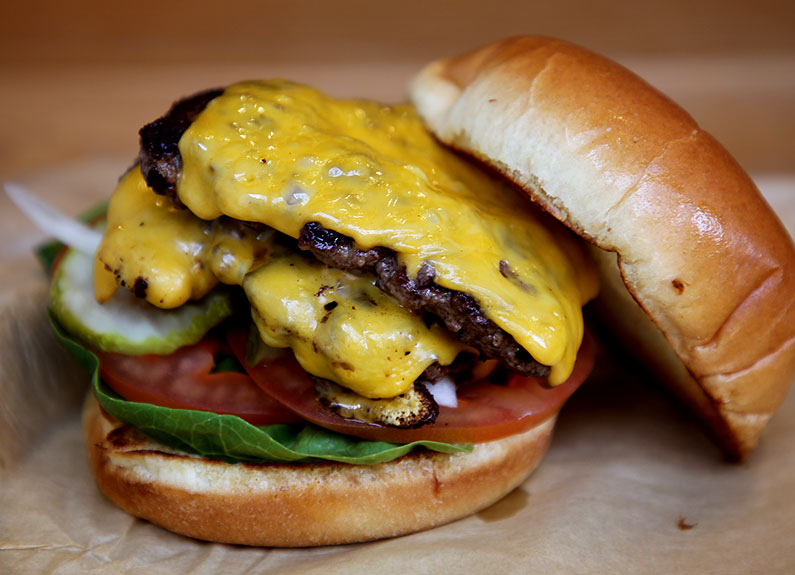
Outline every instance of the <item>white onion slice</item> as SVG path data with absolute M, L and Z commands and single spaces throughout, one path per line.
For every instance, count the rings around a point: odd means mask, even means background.
M 434 398 L 435 401 L 441 406 L 456 408 L 458 404 L 456 392 L 456 387 L 454 383 L 448 376 L 433 383 L 425 383 L 427 388 Z
M 42 232 L 55 238 L 76 250 L 88 255 L 93 256 L 100 243 L 102 236 L 101 232 L 96 231 L 81 222 L 62 213 L 52 206 L 37 197 L 20 185 L 8 181 L 4 186 L 5 193 L 11 200 Z

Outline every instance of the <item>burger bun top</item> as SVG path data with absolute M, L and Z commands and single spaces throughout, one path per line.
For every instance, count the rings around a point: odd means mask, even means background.
M 767 421 L 784 397 L 795 372 L 795 250 L 788 233 L 732 156 L 676 104 L 619 64 L 571 44 L 538 36 L 508 39 L 467 54 L 429 64 L 412 82 L 410 96 L 432 132 L 443 142 L 486 163 L 522 187 L 533 200 L 593 245 L 605 273 L 607 307 L 612 310 L 620 332 L 654 362 L 664 380 L 698 412 L 730 456 L 741 458 L 752 452 Z

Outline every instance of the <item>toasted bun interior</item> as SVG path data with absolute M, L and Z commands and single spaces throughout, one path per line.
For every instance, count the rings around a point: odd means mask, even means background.
M 83 410 L 83 425 L 93 471 L 102 493 L 124 510 L 177 533 L 209 541 L 264 546 L 303 546 L 349 543 L 396 536 L 434 527 L 472 514 L 496 502 L 524 481 L 540 460 L 548 446 L 554 424 L 554 416 L 526 433 L 475 446 L 473 453 L 446 454 L 416 451 L 390 462 L 367 467 L 332 463 L 283 464 L 231 464 L 178 453 L 148 439 L 103 411 L 90 393 Z
M 753 450 L 765 425 L 785 395 L 795 373 L 795 252 L 791 238 L 736 161 L 682 109 L 622 66 L 574 45 L 545 38 L 526 37 L 507 40 L 462 56 L 429 64 L 413 82 L 410 96 L 432 131 L 444 142 L 491 165 L 524 188 L 534 201 L 600 249 L 605 283 L 619 289 L 606 289 L 602 302 L 630 348 L 653 360 L 660 376 L 701 415 L 729 454 L 742 458 Z

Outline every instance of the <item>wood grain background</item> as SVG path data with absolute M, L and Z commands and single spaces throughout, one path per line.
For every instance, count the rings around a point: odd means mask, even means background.
M 229 0 L 223 3 L 144 0 L 129 2 L 43 0 L 39 2 L 4 1 L 0 7 L 0 178 L 14 177 L 86 156 L 134 154 L 139 126 L 160 114 L 174 98 L 200 88 L 250 77 L 287 76 L 312 83 L 336 94 L 402 100 L 405 83 L 424 61 L 465 50 L 512 34 L 535 33 L 561 37 L 603 52 L 632 68 L 674 98 L 732 151 L 749 171 L 795 172 L 795 2 L 781 0 L 632 2 L 628 0 L 480 1 L 403 0 L 394 2 L 339 0 L 333 2 Z

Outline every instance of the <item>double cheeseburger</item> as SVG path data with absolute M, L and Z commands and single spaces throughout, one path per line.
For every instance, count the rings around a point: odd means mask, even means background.
M 140 158 L 121 180 L 107 207 L 104 236 L 91 264 L 94 297 L 106 307 L 124 294 L 135 300 L 101 329 L 65 303 L 69 280 L 55 286 L 52 310 L 67 345 L 99 360 L 93 393 L 86 402 L 84 422 L 92 467 L 101 490 L 121 508 L 176 532 L 207 540 L 256 545 L 301 546 L 361 541 L 410 533 L 461 518 L 495 502 L 524 481 L 546 450 L 558 410 L 589 372 L 594 354 L 583 324 L 582 306 L 597 295 L 601 274 L 600 316 L 701 416 L 730 456 L 743 457 L 753 449 L 766 422 L 782 399 L 795 371 L 795 258 L 792 241 L 738 164 L 681 109 L 621 66 L 563 41 L 529 37 L 507 40 L 456 58 L 431 63 L 411 83 L 411 107 L 332 99 L 313 89 L 285 81 L 246 82 L 180 99 L 164 116 L 142 128 Z M 136 310 L 157 316 L 159 335 L 136 338 L 125 322 Z

